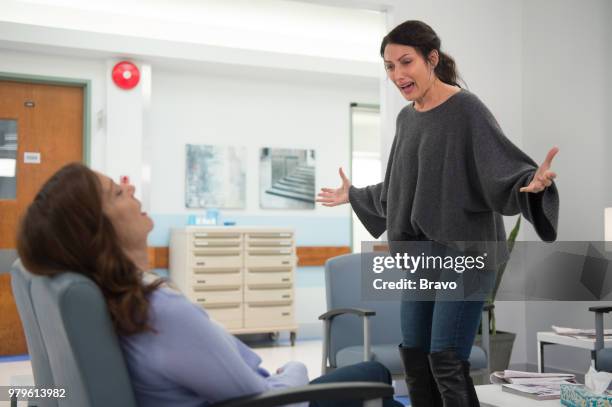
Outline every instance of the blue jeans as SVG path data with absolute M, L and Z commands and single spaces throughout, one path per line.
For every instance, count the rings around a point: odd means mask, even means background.
M 311 381 L 311 384 L 323 383 L 346 382 L 356 381 L 377 382 L 391 384 L 391 375 L 389 371 L 385 366 L 378 362 L 371 361 L 369 362 L 363 362 L 353 365 L 340 368 Z M 330 401 L 316 401 L 310 402 L 310 407 L 358 407 L 362 406 L 362 401 L 356 400 L 335 400 Z M 383 407 L 402 407 L 403 405 L 392 398 L 385 398 L 383 401 Z
M 468 361 L 475 337 L 481 318 L 481 313 L 484 305 L 484 301 L 402 301 L 400 314 L 402 335 L 402 347 L 421 348 L 427 353 L 432 353 L 451 349 L 455 350 L 459 359 Z

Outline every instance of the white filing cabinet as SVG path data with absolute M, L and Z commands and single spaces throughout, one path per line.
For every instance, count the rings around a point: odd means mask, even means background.
M 295 320 L 295 293 L 294 284 L 297 259 L 295 249 L 294 230 L 285 228 L 253 227 L 188 227 L 172 229 L 170 244 L 170 278 L 190 300 L 203 306 L 212 318 L 223 325 L 233 334 L 290 332 L 291 345 L 295 343 L 297 327 Z

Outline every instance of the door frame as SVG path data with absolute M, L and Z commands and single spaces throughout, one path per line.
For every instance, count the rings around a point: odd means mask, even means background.
M 349 179 L 352 179 L 353 151 L 353 140 L 354 136 L 353 119 L 353 110 L 356 108 L 360 108 L 376 110 L 380 113 L 380 104 L 372 103 L 365 103 L 351 102 L 349 106 L 349 161 L 347 170 Z M 350 241 L 350 245 L 351 254 L 355 252 L 353 241 L 354 225 L 353 215 L 351 209 L 350 220 L 350 226 L 349 231 Z M 382 133 L 381 135 L 380 135 L 382 140 Z M 384 179 L 384 172 L 383 174 L 382 174 Z
M 90 110 L 91 106 L 91 80 L 85 79 L 48 76 L 44 75 L 34 75 L 17 73 L 3 72 L 0 71 L 0 80 L 24 83 L 53 85 L 79 87 L 83 89 L 83 145 L 82 158 L 85 165 L 91 165 L 91 153 L 90 149 L 91 141 L 91 114 Z

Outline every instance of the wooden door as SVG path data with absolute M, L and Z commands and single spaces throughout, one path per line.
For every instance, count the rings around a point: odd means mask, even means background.
M 16 139 L 15 196 L 7 196 L 5 190 L 0 202 L 0 250 L 10 253 L 15 250 L 16 233 L 20 217 L 28 206 L 43 183 L 56 171 L 67 163 L 83 160 L 83 87 L 67 86 L 0 81 L 0 121 L 6 125 L 16 127 Z M 10 287 L 10 271 L 6 264 L 2 264 L 0 272 L 0 355 L 11 355 L 27 353 L 26 344 Z M 30 159 L 30 163 L 25 162 L 26 154 Z M 41 162 L 36 163 L 38 156 Z

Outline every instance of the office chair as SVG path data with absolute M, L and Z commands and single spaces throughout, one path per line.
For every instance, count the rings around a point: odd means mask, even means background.
M 11 269 L 12 285 L 19 313 L 26 332 L 26 339 L 31 357 L 35 383 L 38 386 L 54 386 L 66 389 L 67 395 L 65 399 L 30 400 L 30 406 L 44 406 L 105 407 L 110 406 L 137 407 L 128 371 L 101 292 L 94 282 L 81 274 L 66 272 L 52 278 L 32 275 L 17 260 Z M 393 396 L 393 388 L 387 384 L 364 382 L 349 382 L 311 385 L 271 391 L 261 394 L 243 397 L 216 403 L 210 407 L 266 407 L 313 400 L 363 400 L 363 405 L 369 407 L 382 406 L 382 398 Z
M 361 278 L 362 256 L 370 257 L 379 256 L 381 253 L 354 253 L 331 258 L 325 263 L 326 298 L 328 311 L 318 318 L 324 322 L 324 338 L 322 364 L 322 372 L 364 361 L 373 360 L 381 363 L 389 369 L 394 379 L 404 379 L 404 374 L 398 348 L 402 340 L 400 321 L 400 306 L 398 301 L 362 301 Z M 473 345 L 470 357 L 471 371 L 474 376 L 483 375 L 487 381 L 490 369 L 489 360 L 490 339 L 488 330 L 483 330 L 482 347 Z M 483 326 L 489 326 L 489 307 L 483 310 L 482 319 Z M 372 264 L 370 259 L 366 257 L 365 262 Z

